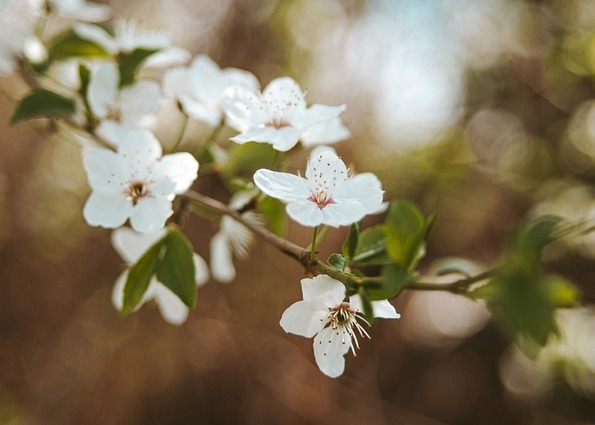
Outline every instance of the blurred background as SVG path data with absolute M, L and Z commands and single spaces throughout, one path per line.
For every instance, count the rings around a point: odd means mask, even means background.
M 197 307 L 181 328 L 166 324 L 152 303 L 123 319 L 111 305 L 111 286 L 125 266 L 110 245 L 108 230 L 87 227 L 80 212 L 89 192 L 77 147 L 40 120 L 8 127 L 11 108 L 27 87 L 15 76 L 0 80 L 0 424 L 523 424 L 595 424 L 595 315 L 588 305 L 595 300 L 595 233 L 567 238 L 547 251 L 547 268 L 572 280 L 582 289 L 585 309 L 560 312 L 561 341 L 552 341 L 538 359 L 529 359 L 512 347 L 508 335 L 490 321 L 485 305 L 444 293 L 405 293 L 392 302 L 403 316 L 400 321 L 379 321 L 355 359 L 348 354 L 345 375 L 334 381 L 321 374 L 313 361 L 312 340 L 285 334 L 277 323 L 284 309 L 301 297 L 298 281 L 304 274 L 298 265 L 258 240 L 248 261 L 237 262 L 238 278 L 228 286 L 212 282 L 200 289 Z M 113 1 L 114 13 L 170 32 L 176 45 L 211 56 L 222 67 L 234 66 L 254 72 L 264 85 L 277 76 L 292 75 L 308 92 L 309 102 L 348 106 L 342 118 L 353 136 L 335 148 L 358 171 L 373 171 L 382 179 L 387 198 L 407 197 L 438 217 L 421 269 L 430 276 L 436 260 L 445 257 L 463 257 L 467 268 L 481 271 L 495 264 L 513 226 L 524 217 L 553 212 L 573 223 L 595 220 L 595 2 L 588 0 L 229 0 Z M 199 255 L 209 259 L 208 241 L 218 228 L 207 220 L 191 219 L 185 229 Z M 339 248 L 347 229 L 331 232 L 320 248 L 322 259 Z M 229 197 L 212 177 L 199 183 L 199 189 L 223 201 Z M 292 223 L 288 238 L 304 246 L 309 243 L 309 233 Z M 186 138 L 203 138 L 208 130 L 196 124 Z M 167 121 L 158 131 L 163 141 L 176 127 Z

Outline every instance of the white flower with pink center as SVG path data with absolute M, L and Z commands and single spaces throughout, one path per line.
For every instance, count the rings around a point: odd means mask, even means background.
M 227 93 L 225 110 L 228 124 L 241 133 L 231 138 L 234 142 L 242 144 L 250 141 L 266 143 L 270 143 L 276 150 L 287 151 L 296 145 L 301 138 L 311 130 L 318 133 L 315 129 L 322 124 L 330 122 L 326 136 L 322 137 L 318 134 L 313 134 L 306 139 L 312 144 L 337 141 L 348 136 L 349 132 L 336 121 L 346 106 L 328 106 L 316 104 L 308 107 L 305 100 L 305 94 L 294 80 L 288 77 L 274 79 L 261 93 L 242 87 L 236 87 L 229 89 Z
M 344 355 L 351 350 L 354 355 L 359 347 L 358 338 L 371 338 L 363 325 L 368 325 L 362 314 L 362 301 L 359 295 L 350 296 L 347 302 L 345 295 L 345 288 L 342 283 L 326 275 L 321 274 L 311 279 L 307 278 L 301 280 L 303 300 L 295 303 L 285 310 L 280 321 L 280 325 L 286 332 L 310 338 L 314 337 L 314 353 L 316 362 L 320 370 L 328 376 L 334 378 L 339 376 L 343 373 L 345 365 Z M 378 318 L 397 318 L 401 317 L 387 300 L 372 301 L 373 315 Z
M 377 177 L 371 173 L 365 173 L 353 175 L 343 162 L 331 149 L 317 152 L 308 162 L 305 178 L 298 175 L 262 169 L 258 170 L 254 176 L 255 184 L 266 194 L 287 203 L 286 211 L 292 219 L 305 226 L 316 226 L 323 224 L 335 227 L 349 225 L 361 219 L 366 215 L 378 212 L 382 207 L 383 190 Z
M 121 226 L 129 219 L 134 230 L 144 233 L 150 233 L 163 227 L 167 218 L 172 214 L 172 202 L 176 194 L 181 194 L 188 190 L 197 176 L 198 162 L 190 153 L 176 153 L 161 157 L 162 151 L 161 146 L 149 130 L 135 130 L 128 133 L 129 139 L 120 141 L 117 152 L 101 148 L 86 149 L 83 154 L 83 163 L 92 192 L 83 209 L 83 215 L 88 224 L 108 228 L 116 228 Z

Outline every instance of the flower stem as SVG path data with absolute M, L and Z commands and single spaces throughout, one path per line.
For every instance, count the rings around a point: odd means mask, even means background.
M 174 143 L 170 149 L 169 148 L 169 153 L 171 153 L 175 151 L 179 146 L 182 141 L 187 129 L 189 121 L 189 118 L 187 114 L 183 113 L 183 111 L 182 110 L 183 116 L 183 121 L 180 129 L 176 139 Z
M 203 158 L 210 149 L 212 145 L 216 142 L 221 131 L 224 125 L 224 119 L 222 118 L 216 127 L 215 126 L 199 150 L 196 156 L 200 164 L 203 162 Z
M 315 262 L 316 258 L 317 235 L 318 231 L 318 226 L 315 226 L 313 232 L 312 241 L 310 245 L 310 260 L 313 264 Z

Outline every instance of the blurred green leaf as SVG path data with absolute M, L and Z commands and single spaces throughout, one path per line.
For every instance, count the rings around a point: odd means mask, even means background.
M 386 249 L 386 225 L 376 225 L 367 228 L 359 233 L 357 246 L 352 259 L 352 262 L 364 265 L 380 265 L 389 264 L 395 262 L 392 258 L 388 256 Z
M 277 157 L 278 153 L 271 145 L 266 143 L 249 142 L 239 145 L 235 145 L 231 147 L 228 160 L 223 167 L 223 173 L 228 176 L 236 176 L 243 173 L 249 172 L 251 178 L 254 171 L 260 168 L 270 168 Z
M 367 292 L 363 286 L 358 287 L 358 293 L 360 296 L 362 303 L 363 311 L 363 315 L 365 319 L 371 327 L 375 322 L 376 320 L 374 315 L 373 308 L 371 301 L 368 297 Z
M 382 300 L 394 298 L 404 289 L 406 285 L 412 281 L 414 276 L 412 273 L 402 269 L 396 265 L 390 265 L 383 268 L 381 279 L 376 278 L 374 279 L 363 279 L 363 286 L 367 295 L 370 300 Z
M 360 226 L 359 221 L 351 225 L 346 239 L 342 246 L 342 252 L 344 257 L 346 258 L 347 262 L 351 262 L 358 244 Z
M 123 304 L 121 314 L 127 314 L 134 310 L 143 297 L 158 266 L 164 245 L 165 238 L 162 238 L 151 247 L 147 251 L 130 269 L 125 283 L 124 290 Z
M 38 88 L 32 90 L 21 99 L 17 105 L 10 119 L 10 123 L 14 124 L 27 119 L 44 117 L 67 116 L 74 114 L 75 110 L 75 101 L 48 90 Z
M 386 245 L 388 253 L 402 268 L 408 270 L 413 268 L 423 249 L 429 226 L 433 223 L 433 219 L 428 223 L 424 218 L 420 211 L 410 202 L 403 200 L 396 200 L 391 202 L 386 221 Z
M 551 216 L 542 216 L 520 227 L 515 233 L 510 244 L 510 254 L 516 259 L 521 260 L 528 265 L 533 265 L 538 263 L 542 248 L 554 239 L 553 235 L 560 221 L 559 217 Z
M 118 60 L 120 75 L 120 87 L 128 85 L 134 82 L 135 73 L 144 60 L 158 51 L 158 49 L 148 49 L 137 48 L 133 52 L 127 53 L 122 53 L 118 56 Z
M 344 271 L 346 264 L 346 260 L 344 256 L 340 254 L 336 253 L 332 253 L 329 257 L 327 261 L 328 264 L 338 270 L 342 272 Z
M 288 221 L 286 212 L 285 211 L 285 205 L 277 199 L 268 197 L 260 197 L 257 202 L 256 211 L 264 216 L 270 230 L 277 235 L 282 236 L 286 234 Z
M 189 307 L 193 307 L 196 302 L 196 294 L 195 269 L 193 258 L 193 249 L 191 243 L 182 233 L 175 229 L 171 229 L 163 241 L 165 251 L 162 260 L 157 266 L 157 279 L 175 294 Z
M 81 38 L 73 31 L 69 30 L 50 41 L 48 48 L 48 63 L 58 60 L 62 60 L 74 57 L 92 58 L 109 57 L 109 54 L 101 47 L 91 41 Z
M 555 308 L 573 307 L 579 303 L 582 294 L 577 286 L 570 281 L 560 276 L 554 275 L 547 275 L 542 280 L 542 284 L 544 287 L 551 306 Z

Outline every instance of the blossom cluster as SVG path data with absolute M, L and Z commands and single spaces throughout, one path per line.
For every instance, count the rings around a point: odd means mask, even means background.
M 304 175 L 266 169 L 258 169 L 253 176 L 253 184 L 230 194 L 229 209 L 241 215 L 241 222 L 229 215 L 217 218 L 219 229 L 212 238 L 210 265 L 196 253 L 192 257 L 196 287 L 203 285 L 212 277 L 221 282 L 231 282 L 236 275 L 232 257 L 246 258 L 253 236 L 247 225 L 263 226 L 264 220 L 251 205 L 257 198 L 267 195 L 285 203 L 288 216 L 302 226 L 348 226 L 384 209 L 382 183 L 371 173 L 355 174 L 329 146 L 350 136 L 340 117 L 346 105 L 331 106 L 307 103 L 305 91 L 290 76 L 275 78 L 262 88 L 258 77 L 245 70 L 221 67 L 203 53 L 193 58 L 189 52 L 173 45 L 168 33 L 148 30 L 131 21 L 114 20 L 113 32 L 95 24 L 111 17 L 110 7 L 80 0 L 0 0 L 4 12 L 0 17 L 0 74 L 7 74 L 22 66 L 43 69 L 50 74 L 59 65 L 79 70 L 73 80 L 63 81 L 58 91 L 76 99 L 72 121 L 91 135 L 82 152 L 82 161 L 91 192 L 81 212 L 88 225 L 111 229 L 113 247 L 131 267 L 140 262 L 166 235 L 171 225 L 177 225 L 175 214 L 183 206 L 175 199 L 191 190 L 199 176 L 199 162 L 203 157 L 195 152 L 177 151 L 178 143 L 167 154 L 155 134 L 160 108 L 174 104 L 185 118 L 214 129 L 225 126 L 236 133 L 228 140 L 237 145 L 253 142 L 267 144 L 281 154 L 312 148 Z M 303 300 L 291 305 L 281 317 L 281 325 L 287 332 L 314 338 L 314 352 L 317 365 L 328 376 L 337 377 L 344 371 L 344 354 L 359 348 L 358 337 L 369 337 L 359 294 L 348 297 L 344 284 L 324 274 L 302 281 Z M 135 309 L 150 300 L 155 300 L 165 320 L 178 326 L 188 318 L 189 307 L 171 291 L 159 273 L 154 273 Z M 87 57 L 72 55 L 60 63 L 49 53 L 54 39 L 43 34 L 42 23 L 51 19 L 79 21 L 69 30 L 75 41 L 101 53 Z M 122 311 L 125 301 L 125 288 L 132 272 L 131 268 L 120 275 L 114 288 L 113 305 Z M 374 317 L 399 318 L 394 308 L 386 300 L 373 302 Z M 123 57 L 132 63 L 132 72 L 123 65 Z M 161 70 L 155 74 L 139 72 L 149 68 Z

